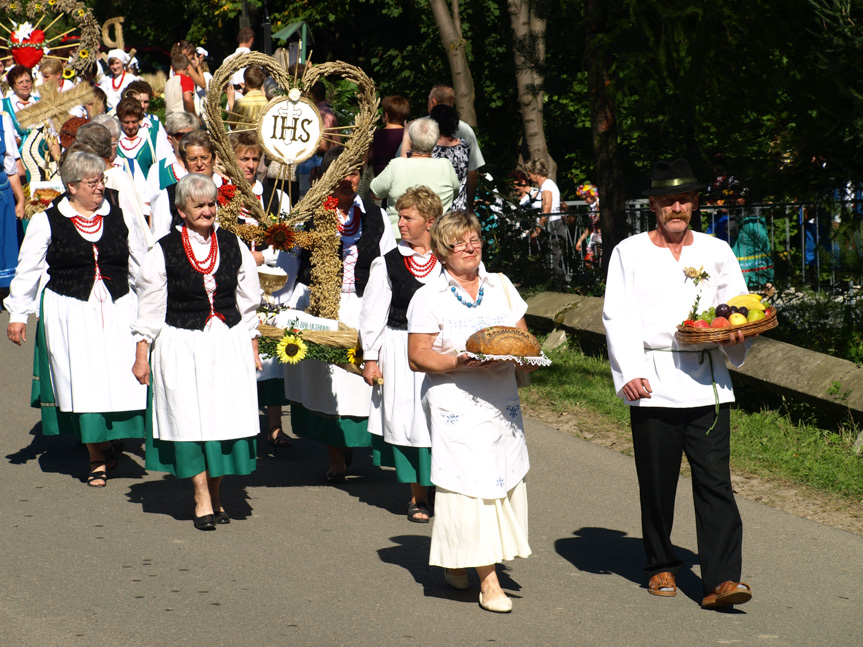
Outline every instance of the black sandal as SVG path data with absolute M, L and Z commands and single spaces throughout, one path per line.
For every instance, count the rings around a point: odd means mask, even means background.
M 271 446 L 274 455 L 278 454 L 279 448 L 288 449 L 292 447 L 292 441 L 284 432 L 280 424 L 271 427 L 268 433 L 268 440 Z M 273 431 L 277 432 L 275 436 L 273 436 Z
M 105 469 L 91 472 L 89 474 L 86 482 L 89 487 L 100 488 L 104 488 L 107 484 L 107 473 Z M 90 465 L 101 465 L 105 463 L 105 461 L 90 461 Z M 94 481 L 102 481 L 102 484 L 94 484 Z
M 419 503 L 410 502 L 408 508 L 407 517 L 409 521 L 416 523 L 429 523 L 431 514 L 427 502 L 417 502 Z M 425 518 L 420 517 L 422 514 L 426 515 Z

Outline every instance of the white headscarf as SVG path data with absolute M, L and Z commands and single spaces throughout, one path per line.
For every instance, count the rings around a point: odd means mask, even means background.
M 108 52 L 107 57 L 109 61 L 114 58 L 116 58 L 122 62 L 124 66 L 129 62 L 129 58 L 126 52 L 120 49 L 113 49 Z

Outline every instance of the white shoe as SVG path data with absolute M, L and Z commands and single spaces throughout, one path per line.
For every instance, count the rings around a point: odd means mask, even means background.
M 444 574 L 446 583 L 451 587 L 457 590 L 468 590 L 468 577 L 466 572 L 460 575 L 451 573 L 449 570 L 445 569 Z
M 499 598 L 495 598 L 488 602 L 484 602 L 482 593 L 480 591 L 479 598 L 479 603 L 482 608 L 489 611 L 497 613 L 508 613 L 512 611 L 512 603 L 511 599 L 507 597 Z

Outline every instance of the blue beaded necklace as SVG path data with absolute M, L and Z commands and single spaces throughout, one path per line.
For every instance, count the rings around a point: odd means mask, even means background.
M 478 292 L 478 297 L 476 302 L 472 303 L 463 299 L 457 292 L 456 287 L 452 285 L 451 290 L 453 294 L 457 299 L 463 305 L 469 308 L 474 308 L 478 307 L 481 303 L 483 298 L 484 291 L 481 285 Z

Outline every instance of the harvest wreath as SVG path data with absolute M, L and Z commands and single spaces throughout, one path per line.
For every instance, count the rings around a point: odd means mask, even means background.
M 296 322 L 292 322 L 288 328 L 284 329 L 262 324 L 258 327 L 262 335 L 259 341 L 259 351 L 262 358 L 277 357 L 281 363 L 296 364 L 305 359 L 314 359 L 335 365 L 347 371 L 358 375 L 362 374 L 361 366 L 363 362 L 362 350 L 358 345 L 358 334 L 356 330 L 348 329 L 335 331 L 301 330 L 295 327 Z

